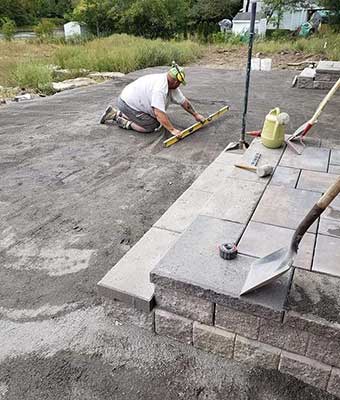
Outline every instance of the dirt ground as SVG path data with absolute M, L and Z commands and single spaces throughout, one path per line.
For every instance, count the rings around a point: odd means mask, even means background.
M 240 132 L 244 82 L 244 72 L 196 67 L 187 69 L 188 85 L 183 91 L 205 116 L 228 103 L 232 111 L 215 123 L 167 149 L 163 148 L 164 132 L 145 135 L 98 124 L 98 119 L 105 106 L 114 100 L 125 85 L 146 71 L 131 74 L 122 79 L 25 103 L 7 105 L 0 109 L 0 334 L 0 400 L 75 400 L 194 399 L 287 400 L 330 399 L 333 398 L 288 376 L 229 362 L 135 328 L 116 323 L 115 311 L 124 306 L 104 302 L 96 293 L 96 284 L 153 224 L 230 141 L 237 140 Z M 290 85 L 294 73 L 285 70 L 253 74 L 249 107 L 248 129 L 259 129 L 267 112 L 275 105 L 291 114 L 290 131 L 311 116 L 325 92 L 293 89 Z M 326 110 L 313 134 L 333 141 L 338 140 L 339 110 L 340 99 L 338 95 Z M 177 107 L 171 107 L 170 116 L 176 126 L 184 128 L 192 123 L 192 118 Z
M 214 45 L 209 47 L 209 49 L 201 59 L 197 63 L 197 65 L 213 68 L 217 68 L 231 70 L 242 70 L 247 62 L 247 54 L 248 50 L 246 46 L 232 49 L 228 49 Z M 283 51 L 274 54 L 258 53 L 254 52 L 253 57 L 268 58 L 272 58 L 272 69 L 276 70 L 279 69 L 295 71 L 297 74 L 310 64 L 306 61 L 312 61 L 316 62 L 323 59 L 321 55 L 305 54 L 301 52 L 295 52 Z

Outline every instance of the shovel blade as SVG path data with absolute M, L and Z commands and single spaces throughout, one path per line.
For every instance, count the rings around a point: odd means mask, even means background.
M 241 291 L 240 296 L 251 292 L 267 284 L 281 276 L 291 268 L 293 262 L 294 256 L 293 252 L 288 248 L 282 248 L 262 258 L 255 261 L 251 266 L 247 277 L 243 287 Z

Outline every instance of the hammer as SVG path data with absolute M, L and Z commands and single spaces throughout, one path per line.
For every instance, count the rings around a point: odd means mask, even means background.
M 272 174 L 273 170 L 273 168 L 272 166 L 268 164 L 256 167 L 248 165 L 240 164 L 235 164 L 235 167 L 241 168 L 249 171 L 256 172 L 256 174 L 260 177 L 265 177 Z

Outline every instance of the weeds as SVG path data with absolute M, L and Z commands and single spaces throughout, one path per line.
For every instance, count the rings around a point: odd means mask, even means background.
M 52 71 L 47 65 L 36 63 L 22 63 L 18 64 L 12 73 L 12 80 L 21 87 L 26 88 L 35 89 L 41 92 L 48 93 L 52 91 Z

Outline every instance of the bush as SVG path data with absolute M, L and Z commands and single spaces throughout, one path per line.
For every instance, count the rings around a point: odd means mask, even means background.
M 34 32 L 36 33 L 38 37 L 42 39 L 47 38 L 49 38 L 53 36 L 53 30 L 55 29 L 55 25 L 51 21 L 47 20 L 42 20 L 38 25 L 33 28 Z
M 12 74 L 12 79 L 15 83 L 21 87 L 33 89 L 46 93 L 52 92 L 52 71 L 46 65 L 38 63 L 27 62 L 18 64 Z
M 1 30 L 6 40 L 11 41 L 16 31 L 16 25 L 14 21 L 6 17 L 2 19 L 2 26 Z

